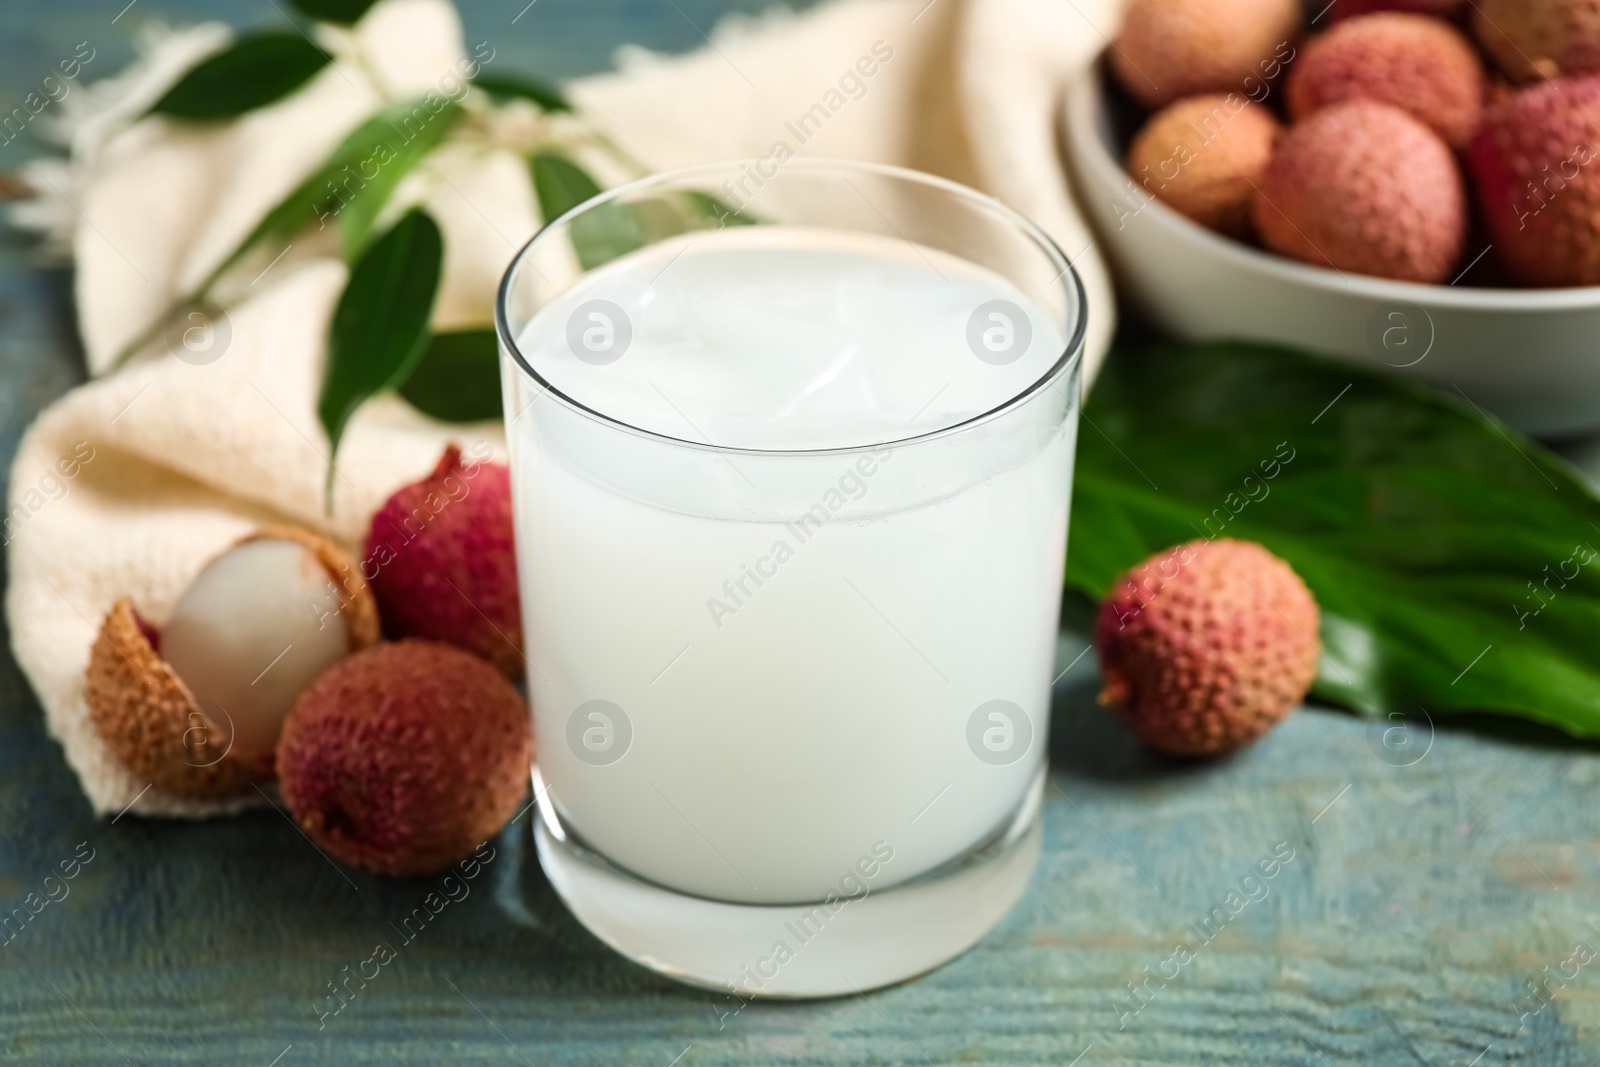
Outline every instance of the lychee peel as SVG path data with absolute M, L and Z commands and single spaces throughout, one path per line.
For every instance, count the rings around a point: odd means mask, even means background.
M 228 754 L 213 762 L 201 747 L 222 736 L 227 727 L 204 713 L 175 671 L 162 660 L 149 636 L 153 630 L 138 616 L 131 598 L 121 597 L 113 604 L 100 629 L 85 674 L 85 698 L 92 722 L 116 758 L 137 776 L 174 795 L 195 798 L 221 798 L 244 792 L 254 782 L 271 777 L 271 768 Z
M 1290 70 L 1286 94 L 1290 114 L 1296 121 L 1334 104 L 1365 98 L 1404 109 L 1429 126 L 1453 148 L 1465 147 L 1482 119 L 1487 77 L 1473 47 L 1463 34 L 1442 21 L 1415 14 L 1382 13 L 1346 20 L 1309 42 Z
M 1491 108 L 1469 151 L 1468 158 L 1486 224 L 1499 256 L 1524 283 L 1541 286 L 1587 286 L 1600 284 L 1600 112 L 1600 76 L 1560 79 L 1526 88 Z
M 280 790 L 294 820 L 316 843 L 347 863 L 396 877 L 437 871 L 471 852 L 515 815 L 527 789 L 534 750 L 529 711 L 514 687 L 490 663 L 457 648 L 429 641 L 409 640 L 377 646 L 340 662 L 303 694 L 285 725 L 277 755 Z
M 1256 98 L 1259 87 L 1274 80 L 1294 55 L 1294 43 L 1302 32 L 1303 15 L 1299 0 L 1133 0 L 1125 13 L 1122 28 L 1109 54 L 1110 65 L 1122 86 L 1148 107 L 1161 107 L 1185 97 L 1207 93 L 1239 92 Z
M 463 464 L 459 447 L 449 446 L 428 478 L 397 490 L 373 517 L 366 547 L 368 560 L 377 568 L 371 582 L 386 633 L 393 638 L 416 637 L 455 644 L 490 661 L 514 681 L 524 676 L 522 626 L 516 564 L 509 468 L 499 464 L 481 463 Z
M 1266 246 L 1293 259 L 1335 270 L 1424 283 L 1447 281 L 1461 256 L 1468 225 L 1464 184 L 1452 150 L 1430 128 L 1397 107 L 1370 101 L 1354 101 L 1320 110 L 1281 135 L 1255 205 L 1256 228 Z
M 1200 756 L 1227 753 L 1255 742 L 1302 701 L 1315 676 L 1319 654 L 1319 610 L 1309 591 L 1289 565 L 1255 543 L 1221 539 L 1193 541 L 1149 558 L 1115 582 L 1098 618 L 1096 645 L 1103 675 L 1102 702 L 1111 704 L 1131 730 L 1152 746 L 1173 755 Z
M 1130 145 L 1128 173 L 1146 190 L 1192 220 L 1222 233 L 1241 238 L 1251 233 L 1255 191 L 1271 159 L 1273 147 L 1281 127 L 1269 111 L 1238 94 L 1212 94 L 1178 101 L 1152 117 Z

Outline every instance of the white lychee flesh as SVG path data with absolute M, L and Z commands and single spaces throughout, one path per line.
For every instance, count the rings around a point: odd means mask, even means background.
M 208 735 L 205 742 L 246 760 L 270 760 L 284 720 L 298 697 L 320 674 L 349 653 L 350 639 L 334 583 L 314 552 L 299 543 L 279 540 L 255 540 L 229 550 L 202 570 L 177 601 L 160 635 L 160 655 L 177 673 L 208 717 L 217 717 L 222 737 Z

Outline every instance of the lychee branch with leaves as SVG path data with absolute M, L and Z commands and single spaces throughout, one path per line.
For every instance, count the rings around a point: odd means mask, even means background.
M 269 266 L 302 236 L 330 234 L 351 271 L 332 318 L 317 412 L 329 442 L 325 505 L 332 511 L 332 483 L 340 440 L 352 416 L 374 395 L 395 390 L 418 410 L 442 421 L 467 422 L 498 417 L 501 409 L 496 339 L 490 327 L 433 333 L 430 318 L 444 263 L 444 235 L 418 194 L 444 179 L 430 175 L 429 159 L 445 145 L 511 148 L 526 158 L 540 214 L 547 223 L 601 192 L 601 185 L 574 157 L 583 152 L 601 153 L 626 172 L 642 177 L 648 169 L 578 114 L 560 90 L 535 80 L 484 72 L 482 51 L 462 64 L 459 90 L 389 100 L 343 139 L 320 164 L 264 215 L 231 252 L 193 288 L 178 297 L 114 358 L 113 370 L 129 363 L 159 337 L 169 321 L 204 302 L 226 303 L 236 280 Z M 182 124 L 228 123 L 290 96 L 336 59 L 299 30 L 249 33 L 189 69 L 152 107 L 148 116 Z M 673 233 L 749 222 L 711 195 L 684 196 L 656 211 L 620 203 L 603 206 L 575 221 L 569 234 L 584 271 Z M 331 27 L 348 27 L 364 16 L 375 0 L 293 0 L 300 13 Z M 536 107 L 541 122 L 505 122 L 508 107 Z M 403 180 L 414 173 L 421 179 L 400 195 Z M 357 48 L 353 62 L 366 65 Z

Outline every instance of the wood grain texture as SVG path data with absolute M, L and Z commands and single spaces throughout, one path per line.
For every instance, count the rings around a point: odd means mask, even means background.
M 743 1008 L 659 978 L 606 951 L 558 903 L 533 858 L 526 814 L 501 834 L 490 865 L 336 1015 L 319 1022 L 317 1005 L 439 882 L 382 880 L 333 866 L 276 813 L 203 824 L 93 819 L 14 662 L 0 655 L 0 918 L 25 901 L 63 861 L 92 851 L 65 898 L 41 908 L 0 950 L 0 1061 L 13 1064 L 571 1064 L 575 1065 L 1032 1064 L 1588 1064 L 1600 1060 L 1600 956 L 1575 969 L 1537 1013 L 1528 981 L 1557 973 L 1579 943 L 1600 952 L 1600 765 L 1591 749 L 1449 725 L 1412 734 L 1408 750 L 1376 728 L 1336 713 L 1302 710 L 1253 750 L 1229 761 L 1181 765 L 1146 753 L 1093 703 L 1093 656 L 1078 660 L 1057 686 L 1044 857 L 1029 893 L 1005 923 L 974 950 L 924 979 L 863 998 Z M 601 65 L 625 39 L 676 49 L 694 47 L 722 10 L 759 7 L 711 0 L 542 0 L 511 26 L 525 0 L 466 4 L 469 36 L 499 25 L 508 66 L 562 77 Z M 8 462 L 25 421 L 81 375 L 63 274 L 31 270 L 24 242 L 0 238 L 0 449 Z M 0 11 L 0 102 L 14 101 L 52 57 L 93 33 L 108 42 L 101 74 L 117 64 L 134 17 L 190 18 L 228 11 L 246 23 L 275 19 L 272 9 L 202 0 L 143 0 L 112 27 L 117 0 L 102 11 L 8 2 Z M 1267 881 L 1256 866 L 1282 842 L 1294 855 Z M 21 142 L 0 150 L 0 167 L 12 166 L 29 149 Z M 1066 639 L 1059 662 L 1067 667 L 1083 647 Z

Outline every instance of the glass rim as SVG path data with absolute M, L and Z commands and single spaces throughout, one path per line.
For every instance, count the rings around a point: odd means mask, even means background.
M 755 456 L 842 456 L 913 445 L 965 433 L 1000 418 L 1051 387 L 1081 364 L 1086 341 L 1088 311 L 1086 291 L 1075 267 L 1052 238 L 1032 220 L 996 198 L 965 185 L 918 170 L 886 164 L 821 157 L 789 160 L 782 167 L 814 171 L 851 171 L 881 175 L 940 190 L 994 214 L 1032 240 L 1060 270 L 1050 284 L 1063 283 L 1075 297 L 1076 312 L 1063 353 L 1040 376 L 992 408 L 951 425 L 905 437 L 877 442 L 818 448 L 756 448 L 690 440 L 636 426 L 591 407 L 562 392 L 533 367 L 513 337 L 506 311 L 511 285 L 535 245 L 553 229 L 590 210 L 641 190 L 682 182 L 701 174 L 735 171 L 742 165 L 755 163 L 755 159 L 736 159 L 691 165 L 654 174 L 605 190 L 542 225 L 512 258 L 503 275 L 495 300 L 495 328 L 501 345 L 544 396 L 550 396 L 573 412 L 611 429 L 670 445 L 724 454 Z

